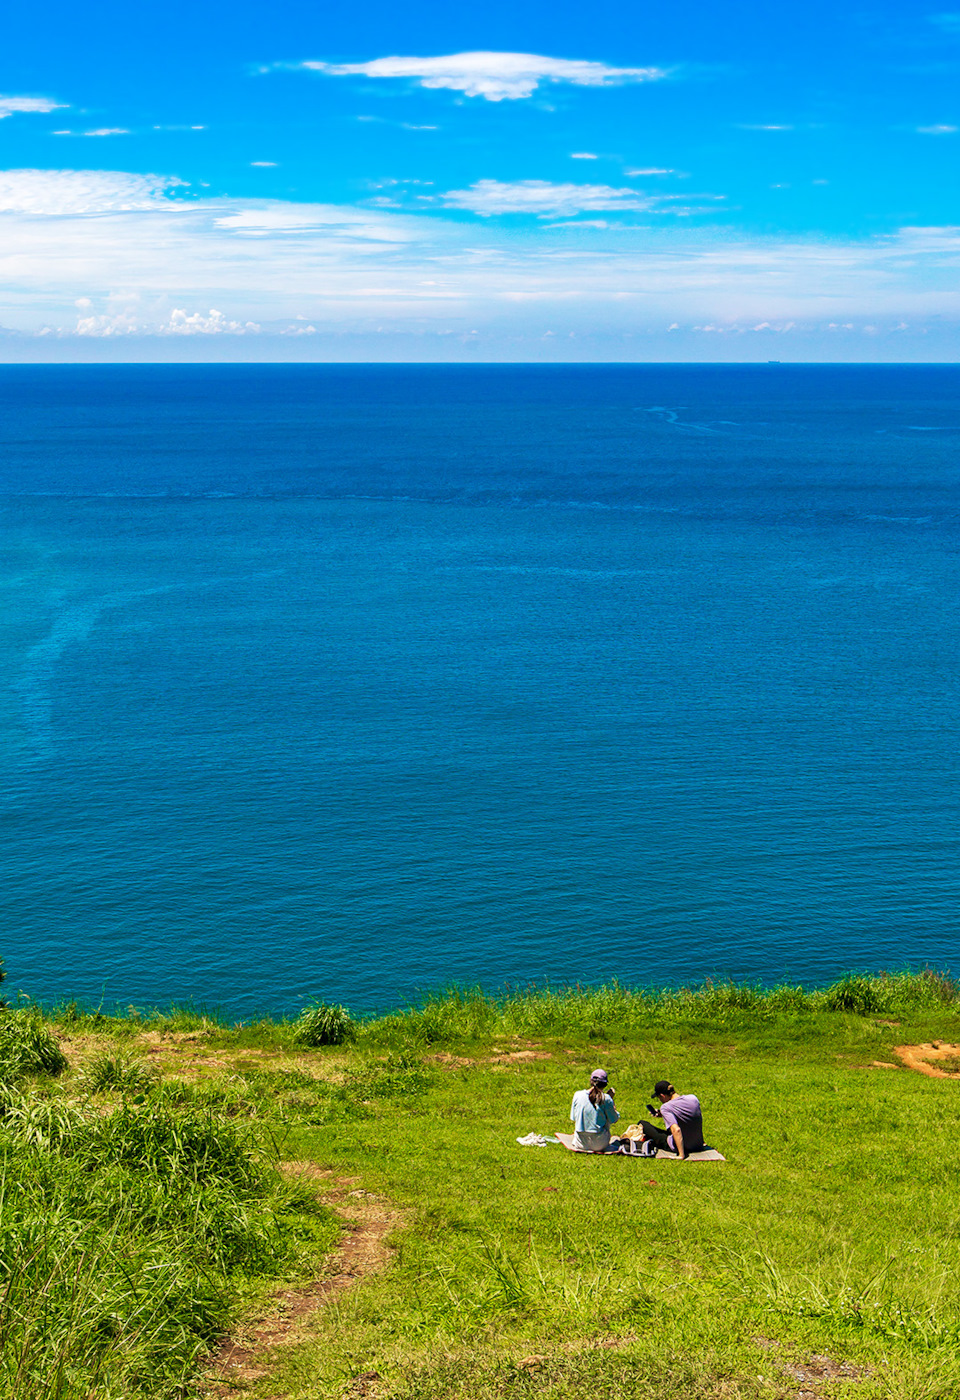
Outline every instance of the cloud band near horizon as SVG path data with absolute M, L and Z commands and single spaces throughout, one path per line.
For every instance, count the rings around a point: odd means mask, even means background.
M 858 240 L 747 237 L 732 230 L 687 227 L 667 235 L 655 226 L 624 227 L 598 220 L 518 227 L 352 206 L 218 198 L 185 199 L 177 181 L 125 172 L 31 171 L 0 172 L 0 324 L 21 336 L 303 335 L 328 330 L 460 333 L 479 327 L 609 335 L 681 325 L 700 331 L 742 333 L 804 323 L 842 332 L 857 317 L 887 327 L 960 322 L 960 227 L 904 228 L 893 234 Z M 589 185 L 579 207 L 593 208 Z

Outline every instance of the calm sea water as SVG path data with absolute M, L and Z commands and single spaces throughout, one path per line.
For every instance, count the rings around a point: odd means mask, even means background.
M 295 1009 L 313 995 L 371 1010 L 453 980 L 495 987 L 534 980 L 673 982 L 712 975 L 821 982 L 849 969 L 960 963 L 960 369 L 952 367 L 142 367 L 7 367 L 0 370 L 0 538 L 2 542 L 0 912 L 9 991 L 148 1006 L 191 997 L 236 1015 Z

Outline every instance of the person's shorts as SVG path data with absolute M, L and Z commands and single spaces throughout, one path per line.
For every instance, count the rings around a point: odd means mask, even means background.
M 594 1133 L 586 1132 L 575 1132 L 573 1136 L 574 1142 L 574 1150 L 584 1152 L 592 1153 L 605 1151 L 611 1140 L 611 1135 L 609 1129 L 605 1129 L 601 1132 Z

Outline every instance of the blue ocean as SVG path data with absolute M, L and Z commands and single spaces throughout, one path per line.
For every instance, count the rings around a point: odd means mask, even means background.
M 960 873 L 960 367 L 754 366 L 6 366 L 0 369 L 0 581 L 2 596 L 0 900 L 8 993 L 146 1008 L 191 999 L 235 1018 L 295 1011 L 313 996 L 342 1001 L 358 1012 L 394 1006 L 440 986 L 622 981 L 659 986 L 716 977 L 820 984 L 848 970 L 957 965 Z

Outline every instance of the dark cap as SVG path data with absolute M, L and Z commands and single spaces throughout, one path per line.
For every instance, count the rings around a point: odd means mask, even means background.
M 675 1091 L 669 1081 L 661 1080 L 656 1083 L 652 1092 L 655 1097 L 662 1098 Z

